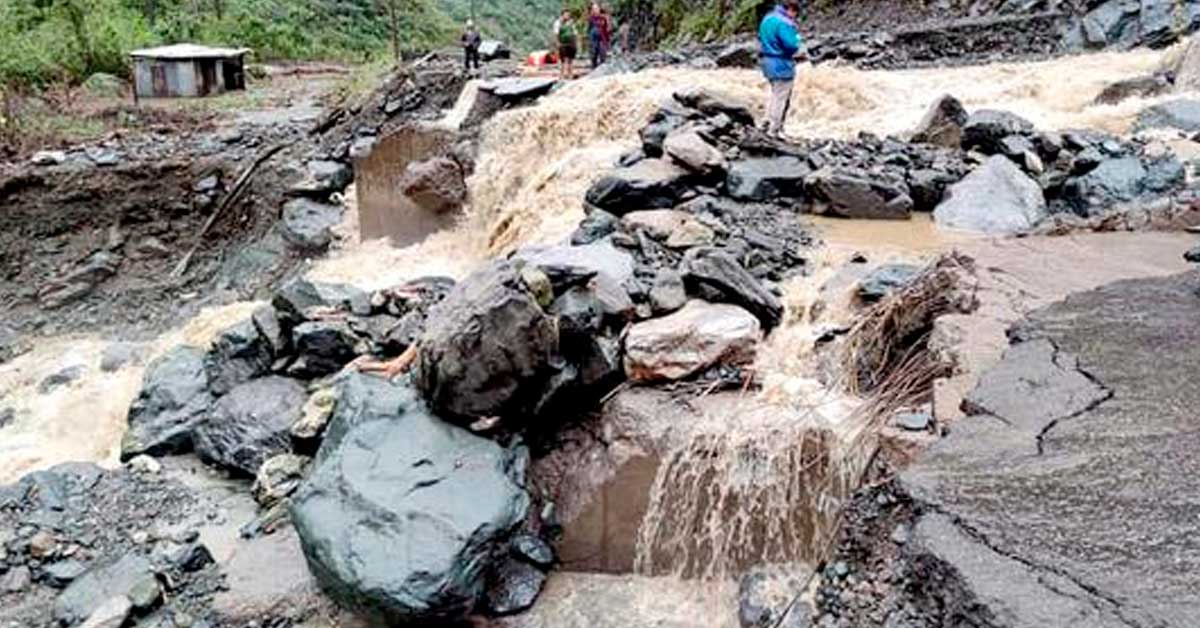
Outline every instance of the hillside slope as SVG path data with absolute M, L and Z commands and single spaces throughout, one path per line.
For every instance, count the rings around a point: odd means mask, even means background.
M 442 10 L 459 25 L 463 24 L 471 15 L 471 8 L 474 3 L 475 16 L 485 37 L 503 40 L 516 50 L 526 50 L 544 47 L 551 31 L 551 27 L 563 3 L 559 0 L 439 0 Z

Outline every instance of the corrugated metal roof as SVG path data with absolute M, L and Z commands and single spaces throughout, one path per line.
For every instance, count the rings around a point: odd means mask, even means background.
M 204 46 L 187 43 L 131 51 L 130 56 L 136 58 L 185 59 L 208 58 L 224 58 L 243 55 L 251 51 L 247 48 L 225 48 Z

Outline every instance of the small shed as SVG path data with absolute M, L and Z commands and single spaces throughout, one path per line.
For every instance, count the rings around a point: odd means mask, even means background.
M 139 50 L 131 52 L 134 69 L 134 93 L 137 98 L 169 97 L 201 97 L 245 88 L 244 58 L 251 50 L 244 48 L 218 48 L 185 43 Z

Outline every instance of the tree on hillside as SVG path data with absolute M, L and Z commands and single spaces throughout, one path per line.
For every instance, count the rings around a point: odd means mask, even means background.
M 428 0 L 376 0 L 380 13 L 385 19 L 389 34 L 394 59 L 398 63 L 401 59 L 403 32 L 406 24 L 415 24 L 418 20 L 432 16 L 434 9 L 429 5 Z

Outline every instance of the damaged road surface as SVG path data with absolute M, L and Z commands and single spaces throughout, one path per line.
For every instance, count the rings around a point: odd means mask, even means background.
M 896 481 L 895 494 L 861 497 L 859 511 L 871 510 L 889 523 L 875 526 L 877 540 L 864 542 L 859 525 L 852 524 L 838 554 L 852 561 L 867 554 L 897 554 L 892 570 L 902 583 L 866 605 L 860 597 L 826 591 L 826 610 L 853 625 L 874 625 L 885 616 L 887 626 L 1118 627 L 1195 626 L 1200 613 L 1200 588 L 1195 577 L 1200 563 L 1200 437 L 1197 427 L 1200 392 L 1193 381 L 1200 354 L 1200 272 L 1159 279 L 1123 281 L 1077 295 L 1036 312 L 1014 332 L 1015 344 L 966 401 L 967 417 Z M 911 508 L 912 523 L 891 515 Z

